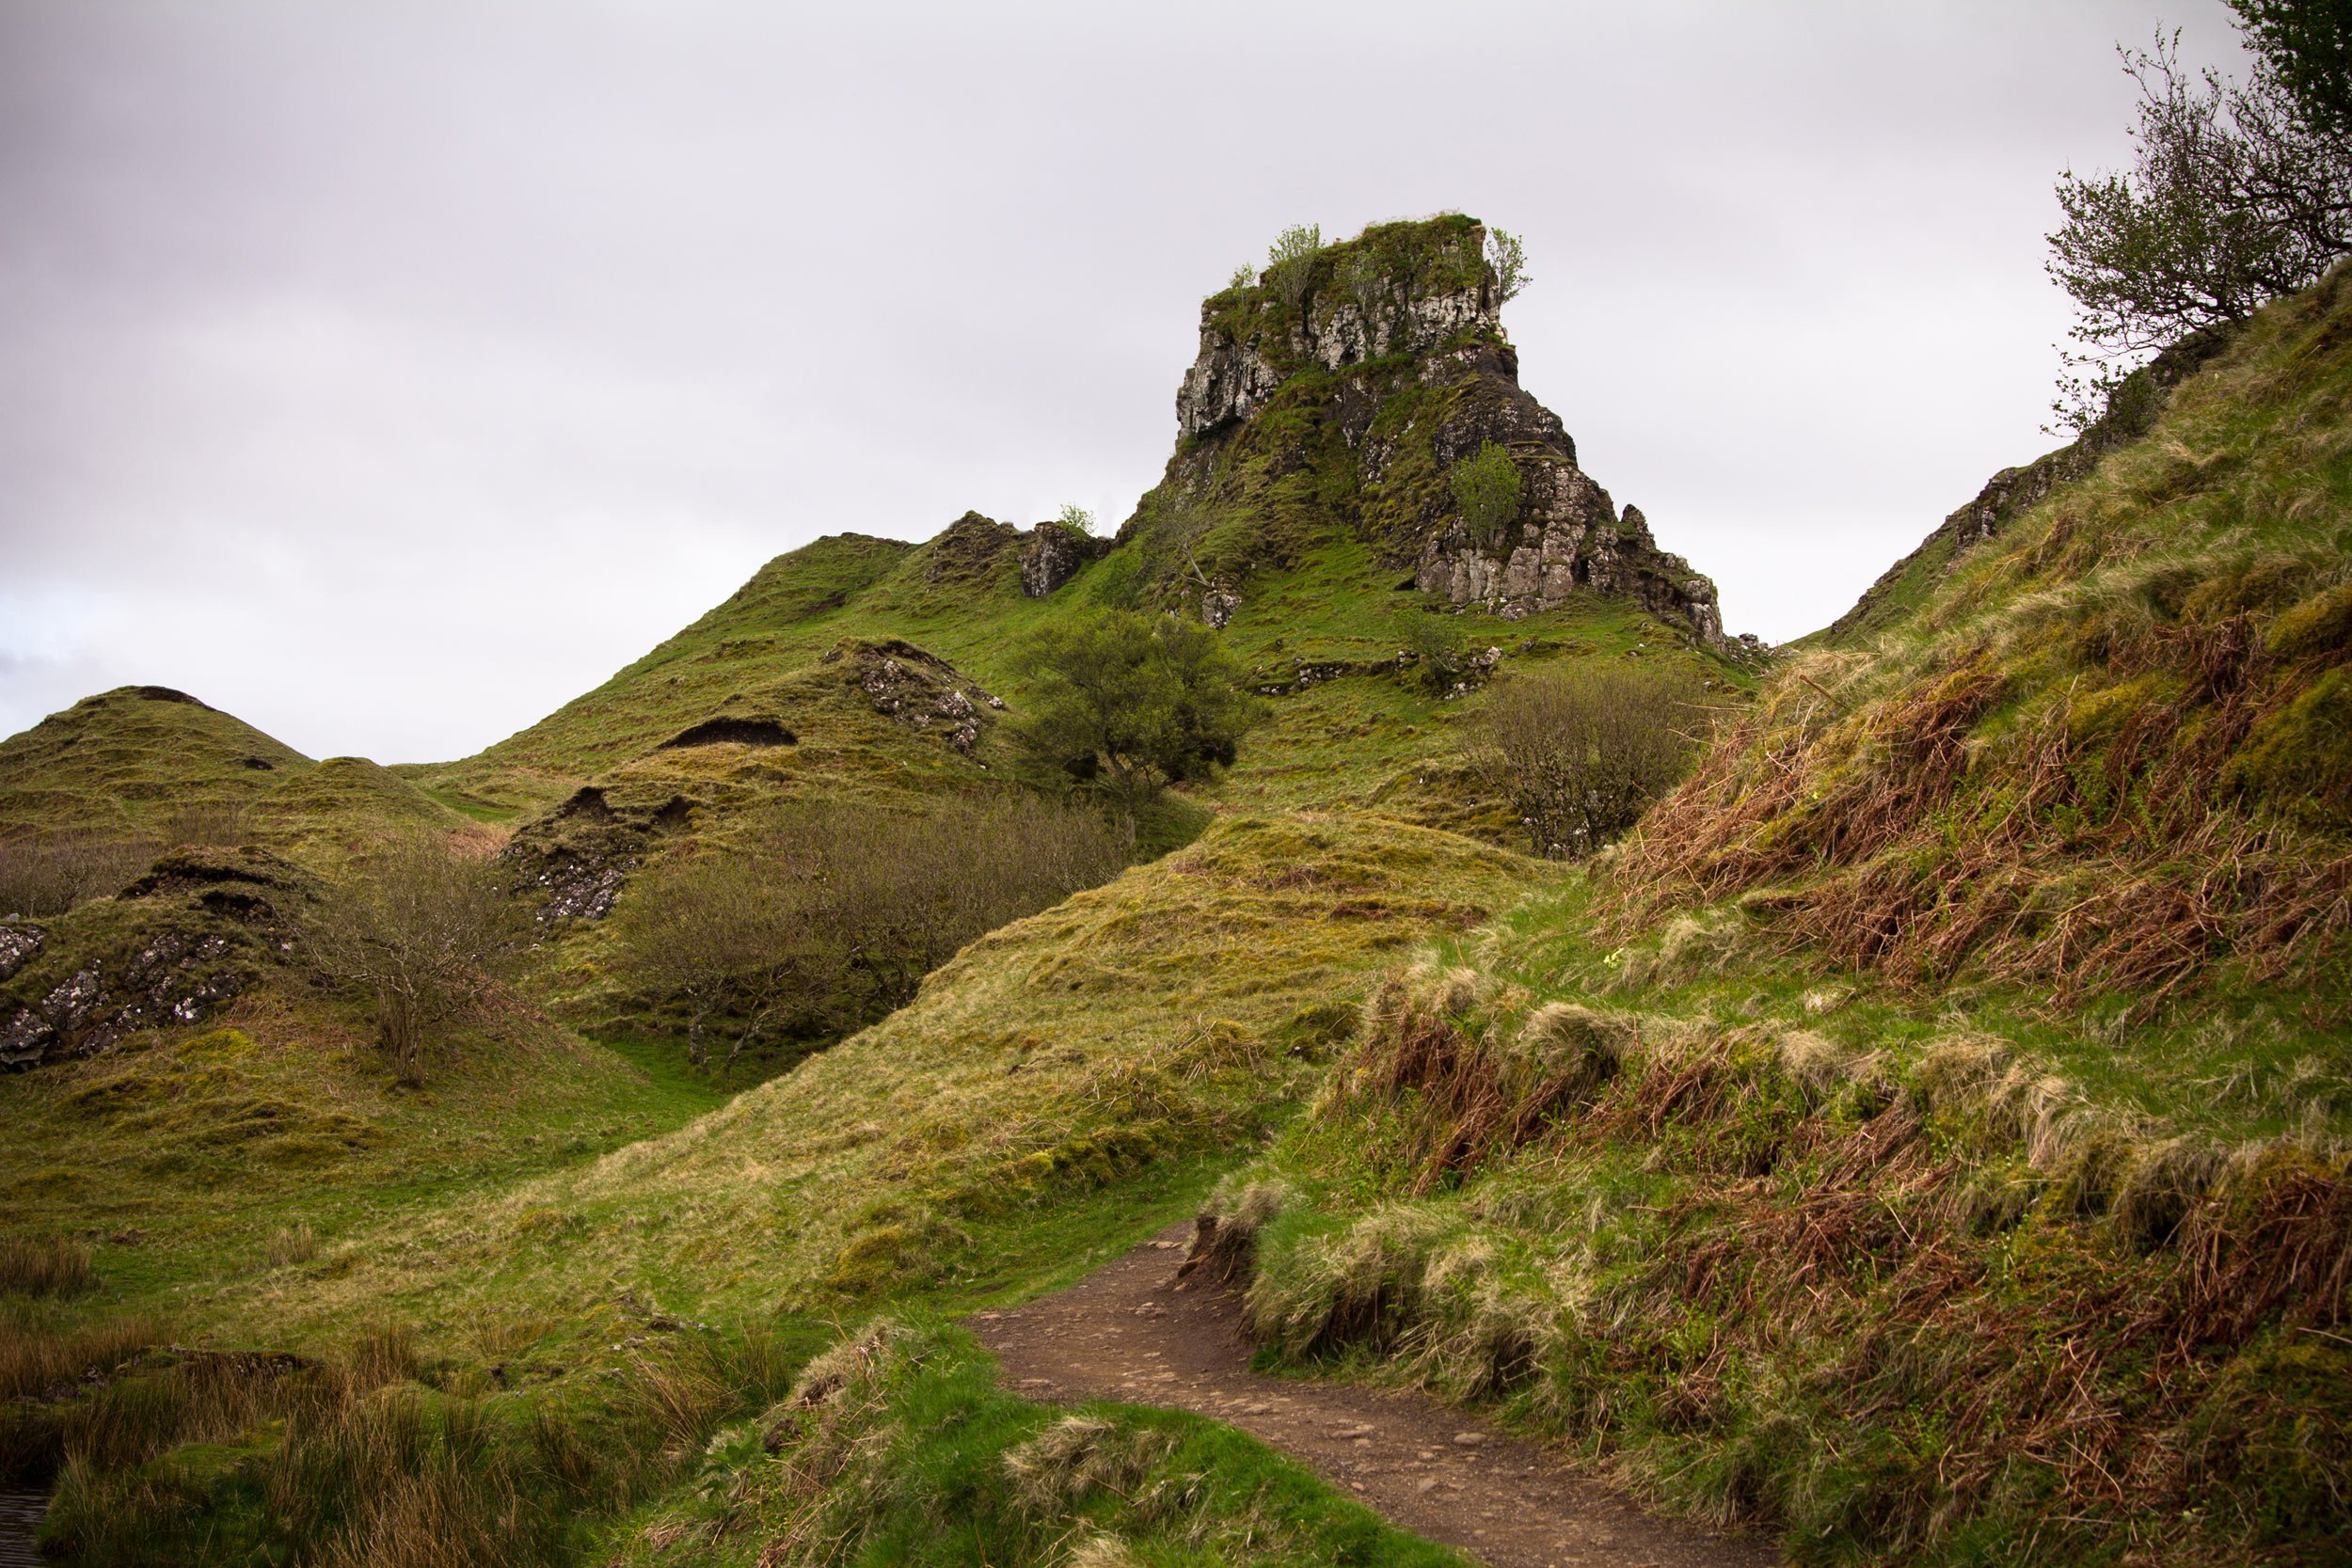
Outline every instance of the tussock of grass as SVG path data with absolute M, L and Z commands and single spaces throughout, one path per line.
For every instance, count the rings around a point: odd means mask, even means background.
M 556 1386 L 506 1395 L 420 1357 L 405 1327 L 382 1323 L 322 1357 L 214 1352 L 166 1345 L 151 1324 L 127 1323 L 46 1338 L 48 1360 L 70 1375 L 5 1408 L 7 1479 L 19 1481 L 57 1478 L 44 1544 L 76 1560 L 124 1564 L 286 1560 L 338 1565 L 571 1564 L 580 1560 L 612 1513 L 677 1483 L 720 1421 L 774 1400 L 789 1381 L 791 1358 L 773 1335 L 696 1336 L 639 1356 L 594 1393 Z
M 49 1234 L 0 1234 L 0 1292 L 37 1296 L 67 1296 L 88 1291 L 98 1283 L 89 1246 L 79 1240 Z

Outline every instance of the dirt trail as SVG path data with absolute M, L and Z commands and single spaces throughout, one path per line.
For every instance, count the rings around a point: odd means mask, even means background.
M 1764 1544 L 1653 1517 L 1533 1445 L 1513 1439 L 1480 1419 L 1415 1394 L 1327 1383 L 1299 1383 L 1251 1373 L 1235 1296 L 1221 1287 L 1177 1278 L 1189 1226 L 1180 1224 L 1069 1289 L 1014 1310 L 977 1314 L 972 1324 L 1018 1390 L 1034 1398 L 1073 1401 L 1092 1397 L 1189 1410 L 1227 1422 L 1287 1452 L 1398 1524 L 1498 1568 L 1763 1568 L 1781 1560 Z

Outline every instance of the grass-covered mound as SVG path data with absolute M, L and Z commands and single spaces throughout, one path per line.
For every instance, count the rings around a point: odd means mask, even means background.
M 1328 999 L 1430 930 L 1482 921 L 1527 885 L 1530 863 L 1463 839 L 1374 818 L 1295 819 L 1221 818 L 1196 845 L 976 942 L 927 979 L 914 1004 L 686 1127 L 579 1169 L 453 1202 L 439 1217 L 358 1237 L 310 1269 L 255 1282 L 213 1307 L 241 1333 L 301 1339 L 364 1309 L 400 1312 L 434 1338 L 464 1339 L 489 1320 L 531 1320 L 557 1345 L 573 1337 L 572 1309 L 624 1284 L 687 1313 L 835 1309 L 908 1291 L 950 1290 L 968 1301 L 1072 1268 L 1190 1196 L 1200 1161 L 1263 1135 L 1294 1102 L 1351 1016 Z M 1139 1192 L 1145 1208 L 1122 1217 L 1118 1208 Z

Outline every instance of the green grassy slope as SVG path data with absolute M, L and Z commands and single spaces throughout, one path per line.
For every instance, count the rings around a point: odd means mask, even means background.
M 771 1329 L 801 1347 L 831 1318 L 941 1311 L 1045 1288 L 1196 1206 L 1213 1180 L 1291 1117 L 1352 1035 L 1355 1000 L 1415 942 L 1486 922 L 1553 874 L 1508 851 L 1509 820 L 1468 787 L 1456 755 L 1459 718 L 1479 697 L 1428 693 L 1399 657 L 1411 621 L 1437 612 L 1464 646 L 1501 649 L 1506 670 L 1568 658 L 1687 659 L 1724 686 L 1748 678 L 1636 597 L 1582 591 L 1534 615 L 1442 607 L 1400 585 L 1392 530 L 1370 531 L 1330 430 L 1309 442 L 1333 488 L 1253 513 L 1243 491 L 1280 480 L 1275 452 L 1324 417 L 1304 399 L 1282 405 L 1269 446 L 1240 430 L 1220 540 L 1238 550 L 1255 515 L 1280 548 L 1256 553 L 1225 635 L 1272 693 L 1273 717 L 1229 776 L 1197 792 L 1200 840 L 971 945 L 898 1014 L 726 1103 L 520 1011 L 437 1068 L 423 1099 L 385 1087 L 345 1019 L 283 974 L 246 992 L 224 1030 L 165 1025 L 87 1062 L 0 1081 L 0 1112 L 29 1129 L 3 1178 L 22 1195 L 0 1224 L 66 1229 L 96 1243 L 101 1292 L 31 1314 L 60 1343 L 106 1311 L 163 1310 L 183 1344 L 297 1348 L 356 1399 L 334 1420 L 386 1403 L 418 1405 L 421 1446 L 378 1466 L 394 1478 L 478 1436 L 524 1510 L 572 1508 L 603 1558 L 656 1544 L 638 1528 L 602 1540 L 602 1514 L 661 1494 L 648 1523 L 707 1522 L 695 1455 L 723 1416 L 755 1414 L 775 1370 L 745 1371 Z M 1166 598 L 1183 561 L 1143 524 L 1045 598 L 1023 594 L 1021 531 L 969 515 L 921 546 L 843 535 L 777 558 L 729 601 L 578 701 L 475 758 L 439 766 L 293 765 L 247 816 L 291 854 L 316 864 L 351 823 L 428 819 L 459 832 L 509 828 L 520 851 L 652 854 L 724 836 L 745 809 L 793 796 L 904 803 L 1012 785 L 997 696 L 1019 712 L 1019 641 L 1056 616 Z M 243 1552 L 310 1449 L 277 1425 L 310 1371 L 208 1425 L 194 1420 L 74 1476 L 68 1522 L 149 1508 Z M 906 1376 L 1005 1440 L 988 1454 L 1032 1440 L 1041 1418 L 982 1395 L 950 1335 Z M 548 943 L 538 996 L 602 983 L 600 930 L 588 923 Z M 1261 1455 L 1218 1451 L 1219 1481 L 1289 1490 L 1330 1500 Z M 45 1433 L 115 1410 L 105 1389 L 25 1418 Z M 1369 1536 L 1337 1513 L 1298 1537 L 1297 1557 Z M 201 1358 L 148 1366 L 131 1383 L 211 1377 Z M 138 900 L 109 900 L 74 918 L 92 927 L 133 920 Z M 919 1529 L 881 1503 L 863 1529 Z M 1439 468 L 1406 473 L 1436 507 Z M 411 1363 L 374 1349 L 391 1323 Z M 72 970 L 65 942 L 38 961 Z M 167 780 L 162 750 L 137 766 Z
M 1220 1196 L 1226 1246 L 1253 1261 L 1252 1321 L 1279 1354 L 1484 1401 L 1607 1462 L 1664 1500 L 1783 1531 L 1804 1560 L 2320 1562 L 2344 1555 L 2352 1448 L 2352 1061 L 2345 1023 L 2352 814 L 2339 694 L 2352 653 L 2352 293 L 2342 278 L 2266 310 L 2175 393 L 2149 430 L 2020 512 L 1858 647 L 1814 654 L 1782 674 L 1626 847 L 1470 938 L 1439 943 L 1367 1009 L 1364 1042 L 1250 1177 Z

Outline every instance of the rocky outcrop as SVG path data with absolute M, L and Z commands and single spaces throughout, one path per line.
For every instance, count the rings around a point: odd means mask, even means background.
M 0 924 L 0 983 L 8 980 L 42 947 L 47 933 L 39 926 L 9 922 Z
M 1232 291 L 1203 302 L 1198 356 L 1180 385 L 1176 403 L 1180 437 L 1193 440 L 1250 417 L 1298 369 L 1311 365 L 1334 372 L 1376 357 L 1421 356 L 1470 336 L 1500 334 L 1500 301 L 1493 276 L 1483 261 L 1484 230 L 1465 225 L 1437 243 L 1438 265 L 1416 254 L 1405 265 L 1368 248 L 1328 265 L 1318 288 L 1311 261 L 1286 263 L 1308 270 L 1299 288 L 1285 290 L 1283 278 L 1244 293 L 1237 309 Z
M 248 850 L 220 854 L 183 851 L 167 856 L 116 898 L 87 904 L 62 918 L 29 947 L 15 942 L 18 958 L 0 983 L 0 1068 L 17 1069 L 103 1052 L 137 1030 L 200 1021 L 248 988 L 292 945 L 287 926 L 294 906 L 315 895 L 309 876 L 273 856 Z M 14 925 L 0 932 L 20 935 L 36 928 Z
M 916 730 L 937 734 L 959 752 L 969 755 L 993 713 L 1004 709 L 1005 704 L 972 682 L 945 660 L 911 643 L 896 639 L 878 641 L 847 641 L 824 656 L 823 663 L 849 662 L 852 677 L 875 711 Z
M 1048 596 L 1071 580 L 1084 566 L 1102 557 L 1112 547 L 1109 539 L 1099 539 L 1056 522 L 1038 524 L 1023 549 L 1020 563 L 1022 589 L 1025 597 L 1040 598 Z
M 1177 393 L 1179 445 L 1167 477 L 1120 534 L 1162 573 L 1161 594 L 1221 627 L 1237 612 L 1254 575 L 1299 563 L 1302 539 L 1347 529 L 1418 591 L 1514 620 L 1559 608 L 1579 594 L 1629 600 L 1712 652 L 1737 656 L 1743 644 L 1724 639 L 1714 584 L 1682 559 L 1661 548 L 1639 510 L 1620 507 L 1578 465 L 1575 446 L 1558 418 L 1518 385 L 1518 356 L 1501 334 L 1499 282 L 1484 258 L 1485 229 L 1459 216 L 1375 227 L 1355 240 L 1272 268 L 1254 285 L 1228 290 L 1203 304 L 1199 355 Z M 1454 491 L 1454 468 L 1492 446 L 1505 453 L 1519 480 L 1517 514 L 1472 527 Z

